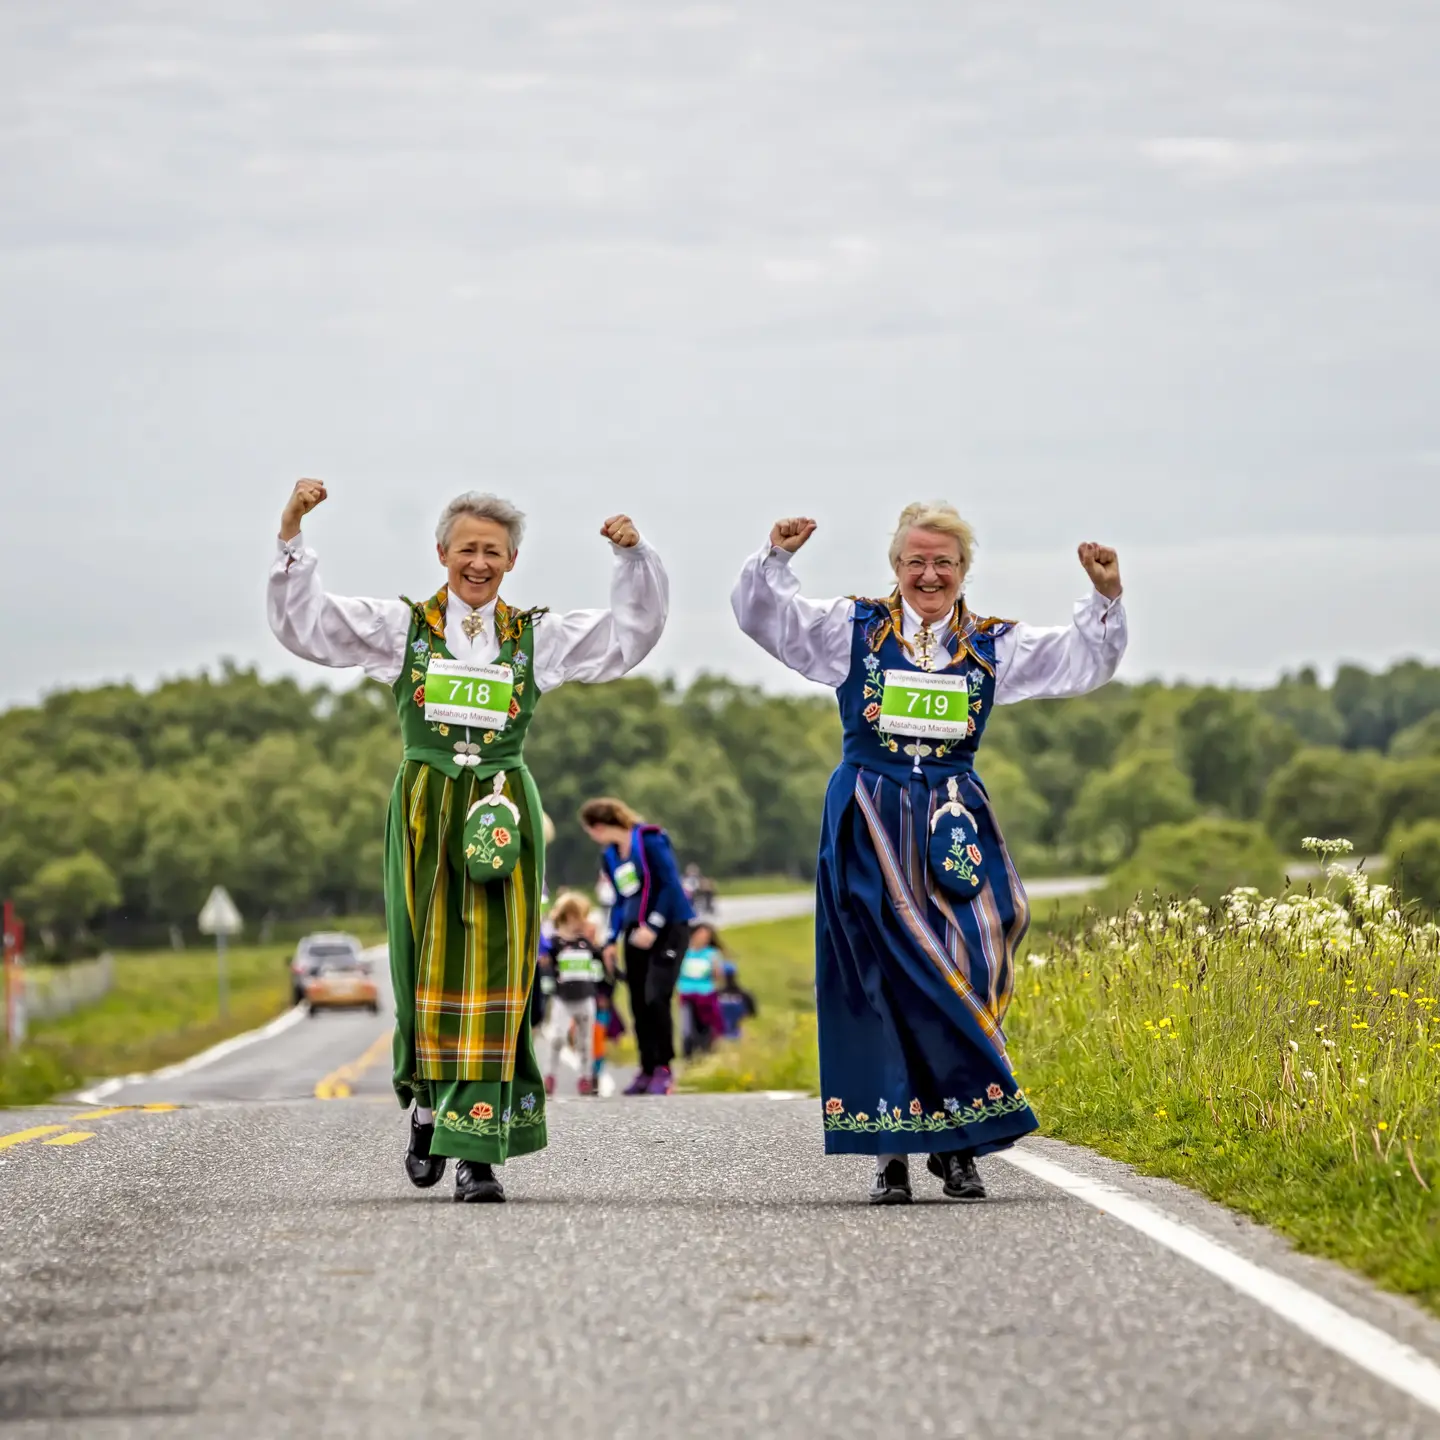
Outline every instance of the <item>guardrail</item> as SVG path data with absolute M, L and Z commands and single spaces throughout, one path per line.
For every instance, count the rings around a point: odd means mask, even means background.
M 27 1021 L 53 1020 L 95 1003 L 106 996 L 114 985 L 114 957 L 107 952 L 96 959 L 63 965 L 21 966 L 18 973 L 23 987 L 24 1013 Z

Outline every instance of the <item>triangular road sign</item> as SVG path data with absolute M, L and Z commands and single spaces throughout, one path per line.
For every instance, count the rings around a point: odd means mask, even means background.
M 243 922 L 240 913 L 225 888 L 217 885 L 212 890 L 198 918 L 198 927 L 201 933 L 209 935 L 233 935 L 242 932 Z

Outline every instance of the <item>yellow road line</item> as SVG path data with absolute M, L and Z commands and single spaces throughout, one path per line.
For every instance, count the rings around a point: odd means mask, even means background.
M 138 1113 L 155 1113 L 175 1111 L 181 1107 L 168 1103 L 151 1103 L 142 1105 L 119 1106 L 87 1111 L 71 1117 L 71 1123 L 96 1120 L 121 1114 Z
M 94 1132 L 71 1131 L 43 1141 L 42 1143 L 47 1146 L 72 1146 L 95 1138 Z
M 316 1098 L 325 1099 L 347 1098 L 352 1094 L 352 1087 L 362 1074 L 388 1053 L 391 1045 L 391 1035 L 385 1034 L 378 1037 L 361 1057 L 336 1069 L 317 1083 L 314 1093 Z
M 49 1125 L 29 1129 L 22 1131 L 0 1136 L 0 1150 L 3 1150 L 64 1131 L 67 1127 L 63 1125 Z

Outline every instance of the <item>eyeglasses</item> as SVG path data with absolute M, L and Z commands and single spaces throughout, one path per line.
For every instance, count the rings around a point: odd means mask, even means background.
M 932 561 L 917 557 L 910 557 L 902 562 L 902 568 L 909 577 L 916 578 L 923 576 L 927 569 L 932 567 L 939 578 L 947 578 L 958 572 L 961 567 L 956 561 L 942 557 Z

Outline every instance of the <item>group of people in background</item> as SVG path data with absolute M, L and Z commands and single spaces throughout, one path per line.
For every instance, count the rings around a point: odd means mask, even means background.
M 721 1037 L 738 1038 L 744 1019 L 756 1012 L 754 1000 L 740 985 L 735 964 L 726 956 L 716 927 L 696 916 L 694 866 L 682 877 L 670 838 L 660 826 L 647 823 L 621 800 L 605 797 L 586 802 L 579 822 L 603 853 L 597 892 L 604 908 L 597 912 L 588 896 L 570 889 L 556 896 L 542 931 L 537 981 L 532 992 L 532 1030 L 543 1039 L 545 1093 L 554 1096 L 567 1049 L 576 1070 L 577 1094 L 601 1095 L 609 1045 L 626 1031 L 615 997 L 620 983 L 626 987 L 639 1067 L 625 1095 L 669 1095 L 674 1089 L 675 1001 L 680 1000 L 680 1052 L 687 1060 L 708 1052 Z

